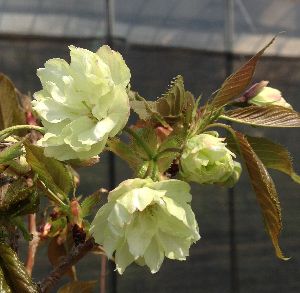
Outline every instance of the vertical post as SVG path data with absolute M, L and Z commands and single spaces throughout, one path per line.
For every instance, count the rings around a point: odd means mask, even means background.
M 113 47 L 113 36 L 114 32 L 115 16 L 115 9 L 114 0 L 105 0 L 105 5 L 106 5 L 105 9 L 106 15 L 106 32 L 105 36 L 106 42 L 109 46 Z
M 108 45 L 112 48 L 114 47 L 113 40 L 114 29 L 115 17 L 115 11 L 114 0 L 105 0 L 106 23 L 106 31 L 105 38 L 107 45 Z M 112 190 L 115 186 L 116 181 L 115 162 L 115 157 L 113 153 L 109 151 L 109 185 L 109 189 Z M 117 275 L 115 271 L 115 264 L 111 261 L 109 261 L 108 264 L 110 274 L 109 285 L 110 289 L 109 292 L 112 293 L 117 293 Z
M 236 243 L 235 226 L 236 221 L 235 208 L 235 195 L 234 188 L 228 188 L 228 202 L 229 224 L 229 234 L 230 256 L 230 289 L 231 293 L 239 293 L 239 282 L 238 259 Z M 234 35 L 234 0 L 225 0 L 225 19 L 224 42 L 226 63 L 225 65 L 226 77 L 232 73 L 233 69 L 233 57 Z

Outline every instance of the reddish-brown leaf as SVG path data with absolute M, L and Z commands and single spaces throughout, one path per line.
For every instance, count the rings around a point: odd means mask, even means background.
M 277 257 L 281 259 L 286 260 L 280 248 L 278 239 L 282 228 L 281 213 L 280 203 L 278 197 L 275 185 L 266 168 L 254 151 L 246 138 L 242 133 L 236 132 L 236 136 L 239 142 L 241 152 L 248 170 L 249 175 L 254 191 L 255 191 L 257 200 L 260 206 L 264 221 L 266 229 L 270 237 L 276 252 Z
M 257 63 L 259 59 L 263 54 L 266 49 L 275 41 L 275 36 L 267 45 L 254 56 L 250 60 L 234 73 L 227 78 L 218 91 L 212 102 L 212 105 L 217 108 L 221 107 L 225 105 L 235 98 L 241 95 L 245 90 L 250 83 L 254 74 Z
M 300 114 L 294 110 L 285 108 L 280 106 L 252 106 L 228 111 L 220 117 L 234 122 L 252 125 L 254 126 L 271 127 L 287 128 L 288 127 L 300 127 Z

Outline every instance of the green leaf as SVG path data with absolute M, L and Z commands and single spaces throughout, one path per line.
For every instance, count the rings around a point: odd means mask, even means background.
M 86 197 L 82 202 L 81 205 L 81 214 L 83 218 L 91 214 L 94 207 L 98 204 L 99 204 L 101 198 L 105 192 L 103 190 L 99 189 L 91 195 Z
M 0 73 L 0 129 L 4 129 L 10 126 L 21 124 L 25 124 L 26 122 L 24 113 L 21 109 L 17 96 L 15 87 L 9 78 L 3 74 Z
M 283 260 L 288 260 L 284 256 L 280 248 L 278 239 L 282 228 L 281 211 L 280 203 L 278 197 L 275 185 L 266 168 L 262 162 L 254 151 L 244 135 L 242 133 L 236 132 L 236 136 L 238 140 L 241 152 L 241 154 L 243 157 L 248 171 L 252 186 L 256 194 L 256 197 L 261 209 L 266 229 L 270 237 L 276 252 L 277 257 Z
M 135 170 L 135 169 L 141 162 L 141 160 L 135 151 L 128 145 L 120 140 L 116 138 L 113 138 L 108 141 L 108 149 L 114 153 L 118 156 L 123 160 L 127 162 L 130 167 Z
M 220 88 L 212 101 L 212 105 L 217 108 L 224 106 L 234 99 L 240 96 L 245 90 L 250 83 L 254 74 L 257 63 L 259 59 L 263 54 L 266 49 L 275 41 L 275 36 L 267 45 L 254 56 L 250 60 L 234 73 L 227 78 Z
M 134 100 L 130 102 L 131 107 L 139 116 L 141 120 L 147 121 L 149 120 L 156 121 L 163 125 L 164 127 L 169 128 L 169 125 L 173 125 L 177 122 L 182 122 L 183 124 L 187 124 L 191 122 L 195 101 L 194 96 L 189 92 L 184 90 L 184 84 L 182 76 L 178 75 L 172 80 L 168 90 L 155 102 L 147 101 L 143 98 L 137 94 L 134 96 Z
M 0 265 L 0 292 L 3 293 L 12 293 L 10 286 L 8 285 L 6 280 L 6 276 L 3 270 Z
M 32 280 L 28 274 L 26 269 L 22 262 L 19 259 L 16 253 L 6 244 L 0 242 L 0 265 L 4 270 L 7 274 L 6 275 L 13 292 L 39 293 L 36 283 L 35 285 Z
M 91 281 L 74 281 L 65 285 L 58 290 L 57 293 L 72 293 L 76 292 L 85 293 L 92 293 L 95 287 L 96 287 L 97 281 L 93 281 L 95 280 Z
M 15 217 L 10 220 L 12 224 L 13 224 L 18 227 L 18 228 L 21 232 L 23 236 L 26 241 L 31 241 L 33 237 L 33 235 L 29 233 L 29 232 L 22 218 L 20 217 Z
M 294 110 L 285 108 L 280 106 L 251 106 L 228 111 L 223 115 L 219 117 L 233 122 L 251 125 L 251 126 L 272 127 L 282 128 L 295 127 L 300 127 L 300 114 Z
M 172 133 L 163 141 L 158 150 L 157 161 L 158 168 L 161 173 L 163 173 L 170 167 L 174 160 L 175 159 L 179 156 L 187 134 L 183 131 L 179 133 Z
M 265 138 L 259 137 L 255 137 L 247 136 L 247 139 L 253 149 L 264 165 L 268 168 L 274 169 L 282 172 L 288 175 L 296 182 L 300 184 L 300 176 L 295 173 L 292 162 L 292 159 L 287 149 L 282 146 L 271 141 Z
M 1 187 L 0 198 L 0 211 L 3 213 L 9 213 L 9 210 L 16 211 L 15 208 L 18 204 L 20 202 L 24 201 L 29 195 L 29 193 L 25 191 L 29 188 L 28 187 L 25 181 L 21 178 L 18 179 L 9 184 L 4 185 Z
M 20 142 L 15 143 L 12 145 L 6 148 L 2 151 L 0 153 L 0 164 L 2 164 L 14 159 L 15 158 L 16 158 L 23 154 L 22 147 L 22 145 L 23 141 L 18 141 Z
M 66 166 L 62 162 L 58 161 L 53 158 L 47 157 L 44 154 L 43 148 L 33 145 L 28 142 L 25 142 L 26 155 L 26 159 L 28 163 L 36 174 L 38 174 L 40 180 L 43 181 L 47 188 L 53 191 L 54 193 L 59 194 L 66 198 L 68 193 L 70 192 L 73 186 L 72 176 Z
M 150 126 L 147 126 L 143 128 L 138 128 L 134 130 L 137 135 L 148 147 L 152 152 L 152 154 L 155 154 L 157 150 L 158 146 L 158 142 L 156 133 L 154 128 Z M 135 151 L 138 154 L 147 159 L 148 155 L 144 148 L 139 144 L 137 140 L 133 139 L 132 138 L 132 143 L 130 147 L 132 147 Z
M 162 116 L 158 113 L 156 107 L 156 103 L 151 101 L 146 100 L 136 93 L 135 94 L 135 100 L 131 100 L 130 102 L 130 106 L 133 111 L 137 114 L 141 120 L 147 121 L 151 119 L 155 120 L 162 124 L 163 126 L 167 127 L 169 126 Z

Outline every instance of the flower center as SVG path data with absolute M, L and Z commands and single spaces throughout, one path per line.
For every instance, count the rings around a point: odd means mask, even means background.
M 96 122 L 100 121 L 92 114 L 92 108 L 88 105 L 86 101 L 82 101 L 82 104 L 87 108 L 88 112 L 87 114 L 88 118 L 89 118 L 95 122 Z

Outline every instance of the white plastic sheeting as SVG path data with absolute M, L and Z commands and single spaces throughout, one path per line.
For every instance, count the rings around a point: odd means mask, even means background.
M 202 49 L 212 51 L 224 51 L 224 26 L 226 17 L 225 0 L 114 0 L 115 14 L 114 36 L 122 38 L 131 43 L 140 44 Z M 105 33 L 105 0 L 0 0 L 0 34 L 9 34 L 84 37 L 103 37 Z M 300 0 L 235 0 L 235 21 L 234 52 L 250 54 L 256 51 L 276 34 L 285 31 L 267 53 L 272 55 L 293 56 L 300 56 Z

